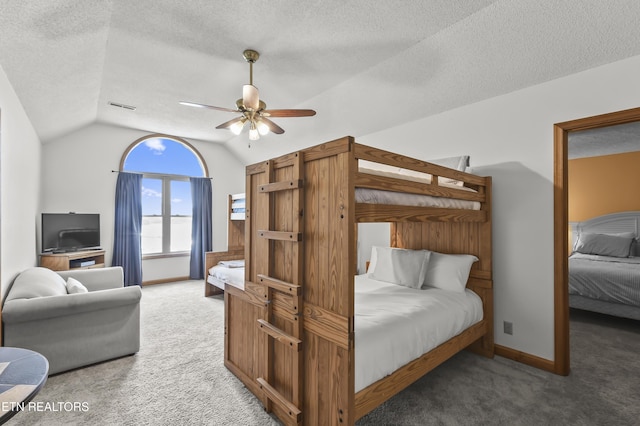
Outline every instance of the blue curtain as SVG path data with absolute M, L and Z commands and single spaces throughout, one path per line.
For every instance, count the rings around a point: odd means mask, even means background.
M 204 279 L 205 256 L 205 252 L 212 250 L 212 190 L 211 179 L 207 178 L 194 177 L 190 178 L 193 210 L 192 213 L 192 239 L 190 263 L 190 279 Z
M 116 185 L 114 246 L 112 264 L 114 266 L 122 266 L 124 271 L 124 280 L 125 286 L 142 285 L 142 260 L 141 241 L 142 207 L 141 197 L 142 187 L 142 175 L 135 173 L 119 172 Z

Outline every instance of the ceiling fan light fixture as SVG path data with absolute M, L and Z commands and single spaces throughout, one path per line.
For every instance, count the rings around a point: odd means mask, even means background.
M 191 102 L 181 101 L 180 104 L 188 106 L 211 109 L 220 111 L 237 113 L 241 114 L 240 116 L 216 126 L 216 129 L 228 129 L 235 135 L 240 135 L 242 132 L 246 123 L 249 122 L 249 138 L 251 141 L 258 140 L 263 136 L 272 133 L 279 135 L 284 133 L 284 129 L 269 119 L 275 117 L 310 117 L 316 114 L 315 110 L 305 109 L 276 109 L 268 110 L 265 102 L 260 99 L 259 93 L 257 87 L 253 85 L 253 65 L 258 59 L 260 55 L 256 50 L 247 49 L 243 53 L 244 58 L 249 64 L 249 84 L 242 85 L 243 92 L 242 97 L 236 101 L 236 109 L 227 108 Z
M 260 121 L 257 124 L 257 129 L 260 135 L 264 136 L 268 134 L 270 130 L 269 128 L 264 122 Z
M 238 135 L 242 132 L 246 119 L 242 119 L 242 120 L 236 122 L 229 126 L 229 129 L 233 134 Z
M 249 139 L 253 141 L 257 140 L 261 137 L 260 136 L 259 132 L 254 121 L 251 121 L 251 124 L 249 132 Z

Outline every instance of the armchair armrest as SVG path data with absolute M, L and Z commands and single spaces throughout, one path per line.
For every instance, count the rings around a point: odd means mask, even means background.
M 90 292 L 94 291 L 111 289 L 124 287 L 123 267 L 117 266 L 115 267 L 98 268 L 88 269 L 84 269 L 64 271 L 58 271 L 57 273 L 66 281 L 68 277 L 73 277 L 85 286 Z
M 132 286 L 101 291 L 26 299 L 17 299 L 6 302 L 2 311 L 2 319 L 4 324 L 12 324 L 30 321 L 41 320 L 64 316 L 69 316 L 85 312 L 93 312 L 103 309 L 109 309 L 125 305 L 138 304 L 141 298 L 141 290 L 139 286 Z

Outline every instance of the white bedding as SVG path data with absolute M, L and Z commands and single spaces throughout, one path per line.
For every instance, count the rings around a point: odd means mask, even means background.
M 222 265 L 217 265 L 209 269 L 209 274 L 206 281 L 224 290 L 225 283 L 233 286 L 241 290 L 244 290 L 244 278 L 245 268 L 241 267 L 229 267 Z
M 355 193 L 355 200 L 357 203 L 380 204 L 386 204 L 412 206 L 449 208 L 473 210 L 480 210 L 480 203 L 476 201 L 472 201 L 455 199 L 425 195 L 378 190 L 366 188 L 356 188 Z
M 459 293 L 437 289 L 414 289 L 371 279 L 368 274 L 355 276 L 355 391 L 359 391 L 448 340 L 481 320 L 483 316 L 482 301 L 475 293 L 468 289 L 463 293 Z
M 432 207 L 479 210 L 481 206 L 479 202 L 441 197 L 425 195 L 380 190 L 365 188 L 356 188 L 355 193 L 355 201 L 358 203 L 381 204 L 406 205 L 413 206 Z M 402 168 L 399 172 L 394 172 L 387 170 L 379 170 L 360 167 L 359 171 L 365 173 L 402 179 L 421 183 L 430 184 L 431 180 L 430 176 L 417 172 L 413 174 L 402 173 Z M 471 189 L 451 183 L 452 180 L 444 180 L 437 185 L 439 186 L 472 192 L 477 192 Z M 417 175 L 424 175 L 428 177 L 415 176 Z

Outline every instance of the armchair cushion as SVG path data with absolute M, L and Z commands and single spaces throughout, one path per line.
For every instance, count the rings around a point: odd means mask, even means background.
M 36 267 L 24 271 L 18 275 L 10 289 L 4 303 L 12 300 L 21 299 L 28 299 L 51 296 L 66 295 L 67 291 L 65 279 L 48 268 Z

